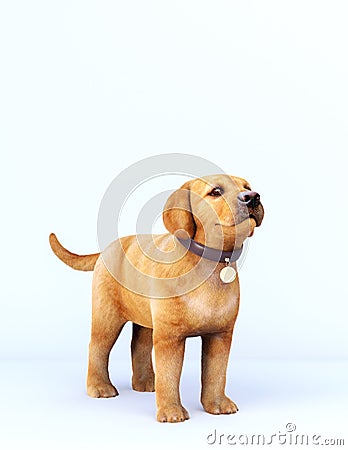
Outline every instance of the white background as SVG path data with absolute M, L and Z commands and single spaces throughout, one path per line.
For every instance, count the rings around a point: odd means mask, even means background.
M 80 254 L 97 251 L 96 228 L 99 203 L 108 185 L 118 173 L 140 159 L 157 154 L 180 152 L 202 156 L 222 167 L 226 172 L 247 178 L 262 197 L 266 212 L 265 220 L 252 239 L 247 260 L 241 271 L 242 303 L 234 340 L 231 371 L 239 360 L 319 360 L 323 365 L 348 358 L 347 331 L 347 197 L 346 181 L 348 130 L 347 4 L 343 1 L 249 1 L 245 2 L 223 1 L 63 1 L 58 2 L 36 1 L 3 1 L 0 7 L 0 123 L 2 215 L 1 224 L 1 274 L 0 359 L 4 362 L 49 361 L 56 365 L 56 380 L 62 379 L 57 361 L 83 361 L 76 366 L 78 393 L 65 378 L 70 395 L 64 407 L 69 408 L 75 396 L 83 396 L 85 364 L 89 337 L 91 275 L 72 271 L 53 257 L 48 245 L 48 235 L 53 230 L 69 249 Z M 129 366 L 129 329 L 125 330 L 111 360 Z M 188 359 L 199 362 L 199 340 L 189 342 Z M 328 376 L 322 387 L 334 384 L 340 397 L 344 386 Z M 130 414 L 129 419 L 154 416 L 153 402 L 149 411 Z M 2 385 L 7 393 L 12 371 L 3 370 Z M 39 439 L 36 427 L 31 427 L 31 440 Z M 128 372 L 118 383 L 129 386 Z M 133 231 L 135 217 L 131 216 L 128 226 Z M 130 403 L 138 401 L 127 391 Z M 85 408 L 98 408 L 92 401 Z M 198 386 L 198 374 L 191 385 Z

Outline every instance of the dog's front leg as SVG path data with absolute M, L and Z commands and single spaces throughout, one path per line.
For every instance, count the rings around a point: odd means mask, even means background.
M 157 420 L 160 422 L 181 422 L 190 418 L 188 413 L 181 403 L 179 389 L 179 385 L 183 362 L 185 345 L 185 337 L 175 337 L 166 333 L 159 333 L 154 330 L 154 340 L 155 362 L 156 371 L 155 372 L 155 386 L 157 410 Z
M 238 411 L 236 404 L 225 395 L 226 373 L 232 338 L 232 331 L 220 333 L 210 335 L 202 336 L 202 384 L 201 401 L 205 411 L 212 414 L 230 414 Z

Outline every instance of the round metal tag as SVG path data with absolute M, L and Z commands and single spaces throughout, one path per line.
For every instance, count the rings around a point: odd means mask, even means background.
M 236 276 L 236 272 L 234 268 L 230 266 L 225 266 L 220 272 L 220 279 L 221 279 L 223 283 L 229 283 L 233 282 Z

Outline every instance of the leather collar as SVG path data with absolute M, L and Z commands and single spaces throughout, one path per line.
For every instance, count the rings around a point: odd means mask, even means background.
M 193 253 L 199 256 L 207 259 L 213 261 L 223 263 L 229 263 L 237 261 L 241 255 L 243 250 L 243 245 L 240 249 L 236 249 L 232 251 L 228 251 L 220 250 L 206 246 L 197 242 L 192 239 L 184 239 L 177 237 L 178 241 L 186 248 Z

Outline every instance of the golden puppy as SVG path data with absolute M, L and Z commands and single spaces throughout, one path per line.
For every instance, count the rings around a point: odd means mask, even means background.
M 225 394 L 226 372 L 233 330 L 239 308 L 239 284 L 235 260 L 240 256 L 243 243 L 262 222 L 264 213 L 259 194 L 252 191 L 248 182 L 241 178 L 224 175 L 213 175 L 187 182 L 170 196 L 164 208 L 163 221 L 170 234 L 126 236 L 112 243 L 101 253 L 82 256 L 71 253 L 61 245 L 54 234 L 50 234 L 50 243 L 53 251 L 62 261 L 77 270 L 94 271 L 92 294 L 92 324 L 87 382 L 87 393 L 92 397 L 112 397 L 118 395 L 116 388 L 111 384 L 108 372 L 109 354 L 125 323 L 129 321 L 133 322 L 133 333 L 131 346 L 133 375 L 132 388 L 138 391 L 156 391 L 157 420 L 161 422 L 179 422 L 189 418 L 189 414 L 181 404 L 179 386 L 184 354 L 185 341 L 188 336 L 202 336 L 202 380 L 201 401 L 205 411 L 214 414 L 233 414 L 239 409 Z M 156 377 L 153 370 L 151 355 L 153 345 L 155 354 Z

